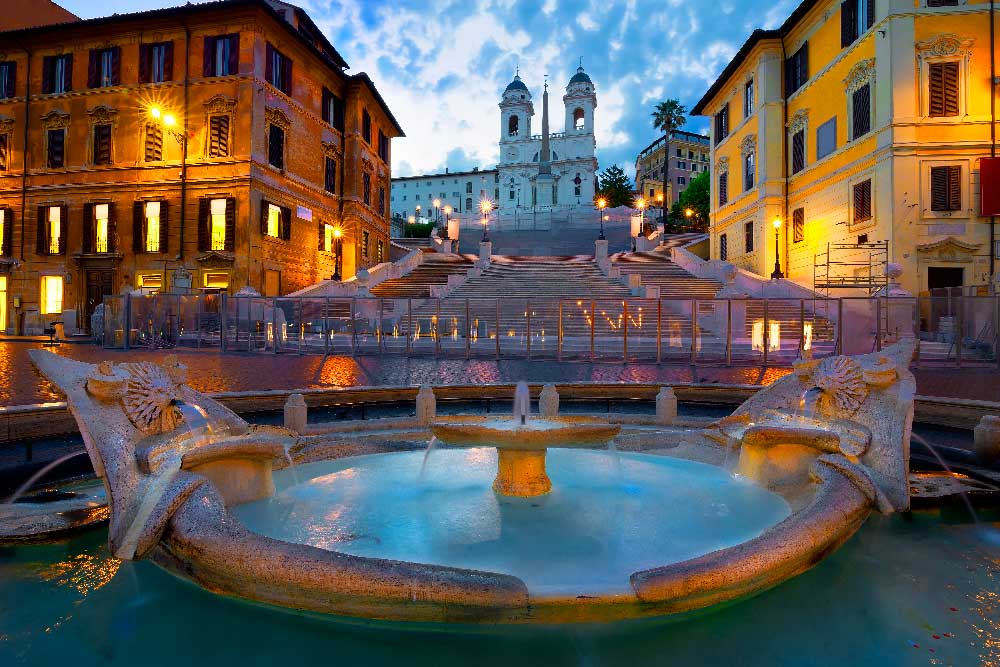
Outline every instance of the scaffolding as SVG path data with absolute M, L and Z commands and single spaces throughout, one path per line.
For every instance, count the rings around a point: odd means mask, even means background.
M 871 295 L 886 287 L 888 283 L 886 272 L 889 256 L 888 240 L 868 243 L 826 243 L 826 252 L 815 254 L 814 259 L 814 269 L 813 290 L 829 296 L 832 289 L 853 289 L 864 290 Z

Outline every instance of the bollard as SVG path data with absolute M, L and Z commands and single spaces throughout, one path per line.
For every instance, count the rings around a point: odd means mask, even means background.
M 539 396 L 539 414 L 543 417 L 554 417 L 558 415 L 559 409 L 559 394 L 553 384 L 545 384 L 543 387 Z
M 301 393 L 294 393 L 289 396 L 284 405 L 284 427 L 299 434 L 304 433 L 307 427 L 308 419 L 308 409 L 304 397 Z
M 418 423 L 423 426 L 429 426 L 434 420 L 436 416 L 436 399 L 433 391 L 430 387 L 425 385 L 420 387 L 416 397 L 416 418 Z
M 662 387 L 656 397 L 656 417 L 657 423 L 664 425 L 670 425 L 676 420 L 677 414 L 677 399 L 672 388 L 673 387 Z

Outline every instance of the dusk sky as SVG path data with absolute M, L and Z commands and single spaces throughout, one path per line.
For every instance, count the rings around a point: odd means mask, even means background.
M 657 137 L 650 123 L 651 108 L 662 98 L 677 97 L 690 109 L 755 27 L 774 28 L 788 16 L 798 0 L 301 0 L 297 4 L 307 11 L 350 65 L 351 72 L 368 71 L 408 136 L 393 142 L 393 174 L 403 175 L 493 166 L 498 158 L 499 97 L 518 66 L 536 101 L 536 128 L 540 128 L 542 75 L 550 74 L 553 131 L 562 130 L 561 95 L 580 58 L 597 87 L 597 153 L 601 169 L 618 162 L 632 175 L 635 154 Z M 64 0 L 60 3 L 83 18 L 182 4 L 180 0 Z M 684 129 L 706 131 L 707 120 L 695 117 Z

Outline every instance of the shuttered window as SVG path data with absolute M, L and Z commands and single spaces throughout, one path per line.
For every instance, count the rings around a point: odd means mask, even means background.
M 133 208 L 133 251 L 137 253 L 168 253 L 169 224 L 169 207 L 167 201 L 135 201 Z
M 871 105 L 870 84 L 866 84 L 852 93 L 852 140 L 855 140 L 867 134 L 871 129 Z
M 120 85 L 120 65 L 121 61 L 120 46 L 101 49 L 91 49 L 89 53 L 88 76 L 88 88 L 100 88 Z
M 285 135 L 284 130 L 276 125 L 270 124 L 268 130 L 268 158 L 269 164 L 279 169 L 284 169 L 284 147 Z
M 750 253 L 754 251 L 754 229 L 752 221 L 749 221 L 744 224 L 744 249 L 745 253 Z
M 718 180 L 718 195 L 719 207 L 728 203 L 728 173 L 724 172 L 719 175 Z
M 199 232 L 198 239 L 200 251 L 234 251 L 235 247 L 236 217 L 235 212 L 236 202 L 235 198 L 206 198 L 199 199 Z
M 378 153 L 381 160 L 388 164 L 389 160 L 389 138 L 384 134 L 382 130 L 378 130 Z
M 841 44 L 843 48 L 855 42 L 858 38 L 874 25 L 874 10 L 875 0 L 844 0 L 841 5 Z
M 110 165 L 112 161 L 112 126 L 109 124 L 96 124 L 93 129 L 93 163 L 96 165 Z
M 322 107 L 321 112 L 323 121 L 329 124 L 340 131 L 344 130 L 344 100 L 328 89 L 324 87 L 322 93 Z
M 371 175 L 367 172 L 362 173 L 362 197 L 364 205 L 371 205 Z
M 6 99 L 14 96 L 16 88 L 16 62 L 12 61 L 0 62 L 0 99 Z
M 144 44 L 140 45 L 139 56 L 139 70 L 138 77 L 139 83 L 162 83 L 173 79 L 173 42 L 159 42 L 161 43 Z
M 755 177 L 755 154 L 752 152 L 748 152 L 744 157 L 744 191 L 748 191 L 754 187 Z
M 954 6 L 958 6 L 958 0 L 926 0 L 926 7 L 939 7 Z
M 853 221 L 855 224 L 871 220 L 872 216 L 872 196 L 871 179 L 857 183 L 853 187 L 853 198 L 854 212 Z
M 929 103 L 928 108 L 928 115 L 932 117 L 949 117 L 959 115 L 959 62 L 934 62 L 929 65 L 928 74 L 929 87 L 928 94 Z
M 287 95 L 291 95 L 292 89 L 292 60 L 268 43 L 266 49 L 265 74 L 265 79 L 273 86 Z
M 230 34 L 229 35 L 205 37 L 204 41 L 203 64 L 203 77 L 215 77 L 233 75 L 238 72 L 239 48 L 239 34 Z
M 728 240 L 726 234 L 721 234 L 719 241 L 719 252 L 720 260 L 726 260 L 728 257 Z
M 161 126 L 157 123 L 150 123 L 146 125 L 144 158 L 146 162 L 162 161 L 163 134 Z
M 43 58 L 42 79 L 42 94 L 61 94 L 72 90 L 72 77 L 73 57 L 71 53 L 57 56 L 47 56 Z
M 715 115 L 714 120 L 715 130 L 713 139 L 715 144 L 718 144 L 728 136 L 729 132 L 729 105 L 728 103 Z
M 209 157 L 225 157 L 229 156 L 230 152 L 229 146 L 230 142 L 230 117 L 227 115 L 218 115 L 210 117 L 209 130 Z
M 367 109 L 363 109 L 362 116 L 362 137 L 367 144 L 371 145 L 372 141 L 372 123 L 370 114 Z
M 63 168 L 65 161 L 65 129 L 53 129 L 47 131 L 47 166 L 50 168 Z
M 324 182 L 324 187 L 325 191 L 331 194 L 336 194 L 336 168 L 337 164 L 335 159 L 330 157 L 325 157 Z
M 13 213 L 12 208 L 0 208 L 0 255 L 8 257 L 12 255 Z
M 793 134 L 792 139 L 792 165 L 791 170 L 794 175 L 803 170 L 805 166 L 805 130 L 803 129 Z
M 939 166 L 931 168 L 931 211 L 957 211 L 961 209 L 961 166 Z
M 785 67 L 785 96 L 789 97 L 802 86 L 805 84 L 809 77 L 808 72 L 808 42 L 806 42 L 791 56 L 786 60 Z
M 793 243 L 798 243 L 804 240 L 804 208 L 798 208 L 793 211 L 792 219 Z

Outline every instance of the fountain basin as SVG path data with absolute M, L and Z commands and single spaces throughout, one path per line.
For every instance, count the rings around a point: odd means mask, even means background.
M 561 417 L 529 418 L 525 424 L 518 423 L 512 418 L 463 416 L 450 418 L 440 418 L 431 425 L 431 431 L 442 443 L 452 446 L 484 446 L 525 451 L 567 447 L 578 448 L 606 446 L 620 431 L 620 426 L 598 418 L 581 416 Z

